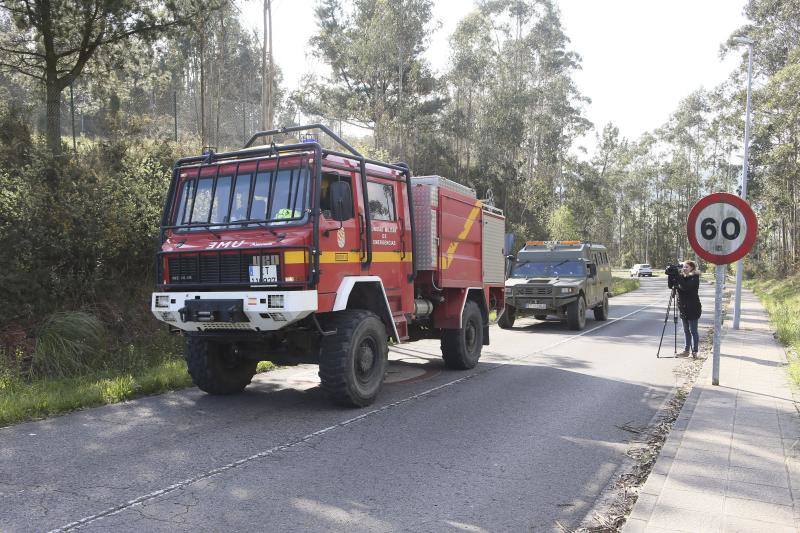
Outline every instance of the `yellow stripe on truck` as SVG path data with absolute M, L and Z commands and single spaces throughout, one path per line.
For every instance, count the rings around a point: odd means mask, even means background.
M 360 252 L 345 252 L 323 251 L 320 256 L 320 263 L 331 264 L 360 263 L 362 256 Z M 404 257 L 402 252 L 373 252 L 373 262 L 380 263 L 403 262 L 411 262 L 412 253 L 406 252 Z M 292 251 L 284 253 L 284 264 L 303 264 L 307 263 L 307 253 L 304 251 Z
M 446 252 L 442 259 L 442 265 L 443 269 L 448 269 L 452 262 L 455 254 L 460 244 L 467 236 L 481 211 L 482 205 L 483 204 L 478 200 L 466 219 L 465 224 L 457 239 L 450 243 Z

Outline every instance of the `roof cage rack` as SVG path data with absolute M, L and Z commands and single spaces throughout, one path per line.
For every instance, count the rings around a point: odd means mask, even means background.
M 279 134 L 285 134 L 316 129 L 320 130 L 326 134 L 338 144 L 353 155 L 359 158 L 365 157 L 352 146 L 337 135 L 329 128 L 323 124 L 317 123 L 308 125 L 285 127 L 270 130 L 260 131 L 253 134 L 244 146 L 244 148 L 248 148 L 252 146 L 255 141 L 260 138 L 272 137 Z M 306 133 L 301 140 L 302 143 L 314 138 L 311 133 Z

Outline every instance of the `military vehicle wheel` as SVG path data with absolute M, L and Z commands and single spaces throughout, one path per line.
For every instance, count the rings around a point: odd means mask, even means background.
M 602 303 L 593 309 L 594 316 L 595 320 L 602 321 L 607 320 L 608 316 L 609 303 L 608 298 L 608 293 L 604 293 L 603 299 Z
M 515 321 L 516 309 L 513 307 L 505 306 L 503 311 L 497 321 L 498 326 L 502 329 L 511 329 Z
M 319 371 L 322 388 L 334 403 L 345 406 L 362 407 L 373 403 L 382 385 L 388 362 L 388 342 L 386 329 L 382 321 L 373 312 L 362 310 L 346 310 L 331 314 L 325 322 L 326 330 L 336 330 L 335 334 L 322 338 Z
M 257 361 L 241 358 L 234 354 L 231 344 L 213 342 L 200 337 L 191 336 L 187 338 L 185 356 L 189 373 L 196 386 L 207 393 L 215 395 L 227 395 L 241 392 L 251 381 L 256 372 Z
M 535 319 L 543 321 L 547 319 L 547 315 L 545 314 L 538 314 L 534 315 L 534 317 Z
M 583 297 L 579 295 L 578 299 L 567 305 L 567 323 L 570 330 L 581 330 L 585 327 L 586 321 L 586 305 Z
M 441 340 L 441 348 L 445 364 L 448 368 L 462 370 L 470 369 L 475 367 L 480 357 L 483 341 L 483 319 L 479 307 L 474 301 L 468 300 L 464 308 L 462 316 L 462 328 L 444 330 Z

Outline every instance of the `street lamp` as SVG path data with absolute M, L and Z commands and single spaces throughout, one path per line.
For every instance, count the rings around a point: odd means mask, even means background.
M 734 42 L 747 45 L 748 49 L 748 75 L 746 105 L 744 151 L 742 166 L 742 174 L 738 192 L 742 199 L 746 199 L 747 189 L 747 177 L 750 127 L 751 94 L 752 72 L 752 54 L 754 41 L 750 37 L 741 36 L 733 39 Z M 743 258 L 737 261 L 736 278 L 736 286 L 733 318 L 733 322 L 732 326 L 734 330 L 738 330 L 740 321 L 741 309 L 740 311 L 743 267 Z

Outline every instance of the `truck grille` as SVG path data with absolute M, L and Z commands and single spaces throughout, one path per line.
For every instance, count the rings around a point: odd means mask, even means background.
M 553 291 L 553 286 L 544 286 L 534 287 L 526 286 L 516 288 L 515 295 L 522 296 L 545 296 L 552 295 Z
M 281 280 L 279 254 L 243 251 L 238 253 L 224 252 L 198 253 L 179 253 L 166 255 L 167 278 L 169 284 L 206 284 L 210 285 L 239 284 L 247 285 L 268 283 L 264 280 L 260 279 L 251 282 L 251 266 L 257 266 L 276 265 L 277 278 Z M 264 270 L 256 268 L 254 271 L 257 277 L 259 272 Z

